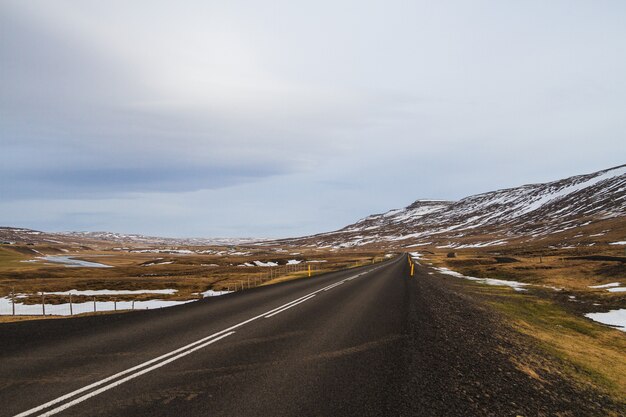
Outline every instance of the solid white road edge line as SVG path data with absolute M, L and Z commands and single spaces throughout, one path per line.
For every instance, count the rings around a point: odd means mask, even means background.
M 140 369 L 202 343 L 249 323 L 253 321 L 284 309 L 292 304 L 301 302 L 318 293 L 339 285 L 339 283 L 334 283 L 327 286 L 261 314 L 239 323 L 228 328 L 191 343 L 166 354 L 160 356 L 118 373 L 52 400 L 41 405 L 25 411 L 14 416 L 15 417 L 24 417 L 28 416 L 71 398 L 77 395 Z M 365 272 L 361 273 L 340 281 L 341 284 L 346 280 L 350 280 L 382 268 L 382 265 Z M 210 343 L 203 345 L 204 347 Z

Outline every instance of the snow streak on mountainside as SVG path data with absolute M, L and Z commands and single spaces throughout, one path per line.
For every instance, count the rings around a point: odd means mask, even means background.
M 314 245 L 320 247 L 350 247 L 371 244 L 393 244 L 397 246 L 425 246 L 436 245 L 453 248 L 493 246 L 501 245 L 511 241 L 540 240 L 557 233 L 604 221 L 626 217 L 626 164 L 615 168 L 543 184 L 534 184 L 475 195 L 456 202 L 440 201 L 417 201 L 405 208 L 367 217 L 338 231 L 286 241 L 295 244 Z

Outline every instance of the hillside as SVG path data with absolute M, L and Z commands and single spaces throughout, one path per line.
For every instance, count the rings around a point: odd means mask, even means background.
M 440 248 L 455 248 L 497 246 L 506 244 L 549 243 L 553 240 L 559 245 L 607 243 L 626 237 L 626 165 L 546 183 L 526 185 L 470 196 L 457 201 L 417 201 L 405 208 L 369 216 L 337 231 L 282 241 L 294 244 L 341 248 L 368 245 L 380 245 L 396 247 L 434 246 Z

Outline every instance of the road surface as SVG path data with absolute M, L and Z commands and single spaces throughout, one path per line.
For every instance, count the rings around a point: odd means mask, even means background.
M 593 393 L 580 392 L 566 380 L 539 380 L 519 370 L 511 360 L 518 348 L 507 341 L 498 322 L 486 309 L 470 300 L 453 280 L 428 274 L 426 269 L 418 266 L 414 277 L 410 277 L 405 255 L 387 262 L 249 290 L 161 310 L 57 320 L 46 320 L 0 324 L 0 415 L 127 416 L 476 416 L 554 415 L 558 412 L 570 412 L 574 415 L 602 415 L 611 402 Z

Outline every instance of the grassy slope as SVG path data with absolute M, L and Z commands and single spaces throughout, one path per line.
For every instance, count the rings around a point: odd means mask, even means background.
M 588 288 L 589 285 L 620 281 L 626 284 L 626 275 L 621 262 L 574 260 L 565 259 L 573 253 L 541 251 L 530 256 L 516 256 L 515 251 L 505 251 L 507 256 L 514 256 L 520 262 L 506 263 L 497 263 L 493 255 L 485 251 L 459 253 L 457 258 L 447 258 L 444 253 L 432 254 L 428 260 L 435 265 L 448 267 L 465 275 L 521 281 L 536 284 L 526 292 L 520 293 L 507 288 L 489 286 L 465 281 L 469 291 L 485 299 L 486 303 L 498 310 L 515 329 L 531 337 L 548 353 L 563 360 L 557 368 L 549 371 L 563 373 L 584 385 L 590 385 L 626 404 L 626 334 L 585 318 L 582 313 L 605 308 L 626 308 L 626 294 Z M 540 358 L 526 358 L 522 361 L 525 366 L 555 367 Z M 542 285 L 556 286 L 564 289 L 557 292 Z M 610 254 L 615 256 L 616 249 L 609 249 Z

